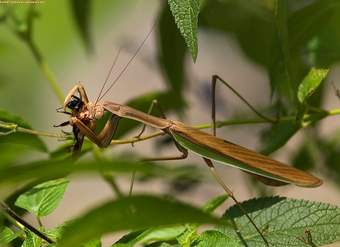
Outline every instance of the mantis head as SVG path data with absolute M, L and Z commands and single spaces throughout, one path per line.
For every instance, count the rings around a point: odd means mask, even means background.
M 84 104 L 82 100 L 79 97 L 72 95 L 70 100 L 63 106 L 66 108 L 68 108 L 73 111 L 79 112 Z

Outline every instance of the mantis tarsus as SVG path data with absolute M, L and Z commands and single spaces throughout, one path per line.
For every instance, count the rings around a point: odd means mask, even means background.
M 231 191 L 225 184 L 216 171 L 212 161 L 213 160 L 226 165 L 233 166 L 253 175 L 266 184 L 277 186 L 287 184 L 293 184 L 304 187 L 317 187 L 323 183 L 320 179 L 308 173 L 282 163 L 243 147 L 216 137 L 215 100 L 215 91 L 216 85 L 219 81 L 228 87 L 234 92 L 259 116 L 273 122 L 275 121 L 264 116 L 255 109 L 225 81 L 217 75 L 212 76 L 212 94 L 213 98 L 212 111 L 212 135 L 186 125 L 177 121 L 167 119 L 162 112 L 163 117 L 156 117 L 151 115 L 152 110 L 155 106 L 160 108 L 158 101 L 154 100 L 151 105 L 147 114 L 127 106 L 109 101 L 99 102 L 112 87 L 126 69 L 129 64 L 138 52 L 151 32 L 150 32 L 137 51 L 108 89 L 101 95 L 102 91 L 107 81 L 108 76 L 97 99 L 94 103 L 90 102 L 84 88 L 81 84 L 77 84 L 70 90 L 65 99 L 61 112 L 71 115 L 69 121 L 63 123 L 57 126 L 64 126 L 69 125 L 73 126 L 73 131 L 75 139 L 75 143 L 73 153 L 76 154 L 80 151 L 85 136 L 93 142 L 99 147 L 104 148 L 110 145 L 115 133 L 120 119 L 127 118 L 143 123 L 143 127 L 137 138 L 143 134 L 146 126 L 150 126 L 158 129 L 170 136 L 180 153 L 178 156 L 149 158 L 144 160 L 153 161 L 186 159 L 189 150 L 201 156 L 215 178 L 225 191 L 232 198 L 260 235 L 267 247 L 269 244 L 261 231 L 240 204 Z M 104 116 L 104 112 L 109 112 L 111 115 L 100 132 L 96 135 L 96 121 Z M 116 58 L 110 70 L 110 74 L 115 63 Z

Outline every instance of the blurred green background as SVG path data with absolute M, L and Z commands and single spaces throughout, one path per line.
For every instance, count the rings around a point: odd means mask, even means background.
M 133 54 L 149 30 L 155 25 L 153 34 L 128 70 L 106 98 L 121 103 L 127 102 L 145 111 L 153 98 L 159 98 L 172 118 L 184 120 L 190 124 L 208 123 L 210 119 L 210 79 L 213 74 L 218 74 L 230 83 L 265 114 L 275 116 L 298 116 L 312 107 L 323 109 L 338 108 L 339 102 L 330 81 L 339 86 L 337 63 L 340 58 L 340 3 L 336 0 L 273 1 L 269 0 L 233 1 L 201 1 L 201 9 L 198 26 L 198 58 L 194 65 L 165 1 L 147 0 L 95 1 L 48 0 L 33 7 L 39 16 L 33 20 L 33 40 L 54 75 L 64 95 L 78 81 L 83 81 L 91 99 L 96 97 L 117 51 L 121 48 L 122 52 L 116 74 Z M 340 202 L 336 197 L 340 176 L 337 123 L 340 117 L 331 117 L 315 123 L 307 129 L 295 129 L 294 123 L 283 126 L 254 125 L 234 126 L 220 129 L 219 135 L 242 145 L 269 153 L 279 150 L 275 157 L 292 163 L 302 169 L 311 170 L 325 179 L 325 185 L 315 190 L 308 190 L 292 187 L 275 189 L 278 194 L 336 203 Z M 56 133 L 61 130 L 51 127 L 65 120 L 65 116 L 56 113 L 55 109 L 61 105 L 26 43 L 20 39 L 13 29 L 13 21 L 7 19 L 0 22 L 0 107 L 26 120 L 34 129 Z M 108 197 L 112 194 L 100 179 L 87 178 L 78 180 L 71 186 L 57 215 L 50 218 L 52 225 L 74 214 L 78 208 L 70 210 L 68 206 L 79 200 L 84 200 L 84 208 L 96 201 Z M 229 91 L 221 87 L 217 94 L 219 119 L 247 119 L 255 116 Z M 296 96 L 298 86 L 312 67 L 331 69 L 327 79 L 309 101 L 307 106 L 299 103 Z M 219 167 L 220 172 L 235 189 L 242 199 L 257 193 L 250 181 L 234 169 Z M 195 194 L 180 194 L 184 199 L 202 202 L 218 191 L 217 186 L 206 184 L 195 190 Z M 162 139 L 155 144 L 165 149 L 156 148 L 151 144 L 138 144 L 135 149 L 142 153 L 167 153 L 169 140 Z M 10 9 L 22 21 L 31 6 L 23 5 L 0 6 L 0 18 Z M 168 190 L 159 180 L 136 190 Z M 129 132 L 135 125 L 125 122 L 120 129 L 119 138 Z M 55 139 L 43 138 L 51 151 L 61 143 Z M 24 158 L 31 159 L 48 155 L 35 152 Z M 117 152 L 131 150 L 130 146 L 116 148 Z M 199 158 L 191 156 L 190 163 L 201 163 Z M 82 190 L 91 191 L 88 195 L 78 195 Z M 128 181 L 122 180 L 123 188 L 128 187 Z M 266 192 L 262 186 L 257 191 Z M 18 25 L 14 29 L 26 28 Z

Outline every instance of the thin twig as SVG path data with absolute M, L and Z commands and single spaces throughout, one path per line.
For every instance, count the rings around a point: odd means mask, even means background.
M 115 177 L 112 175 L 111 174 L 102 172 L 101 175 L 104 180 L 108 183 L 115 194 L 119 199 L 125 195 L 123 193 L 116 182 Z M 92 150 L 93 155 L 96 160 L 101 161 L 105 160 L 105 156 L 104 158 L 102 151 L 97 147 L 95 145 L 94 148 Z
M 56 243 L 55 242 L 43 233 L 30 224 L 24 220 L 19 216 L 10 208 L 3 202 L 0 203 L 2 211 L 6 212 L 5 213 L 5 215 L 7 215 L 14 219 L 26 228 L 50 244 Z
M 0 121 L 0 128 L 12 130 L 11 133 L 15 132 L 19 132 L 33 135 L 49 137 L 54 138 L 58 138 L 62 139 L 67 137 L 67 135 L 63 134 L 50 133 L 48 132 L 34 130 L 21 127 L 14 123 L 7 123 Z M 216 127 L 219 128 L 227 126 L 241 125 L 254 124 L 270 124 L 273 122 L 260 118 L 253 118 L 251 119 L 233 119 L 224 121 L 220 121 L 216 122 Z M 138 137 L 116 140 L 112 140 L 111 145 L 125 144 L 129 144 L 143 141 L 151 139 L 165 134 L 166 133 L 159 131 L 155 132 L 138 138 Z M 324 117 L 340 115 L 340 109 L 333 109 L 326 111 L 321 111 Z M 288 122 L 296 120 L 296 115 L 281 117 L 274 123 Z M 212 127 L 211 123 L 201 124 L 193 126 L 198 129 L 208 129 Z M 312 114 L 306 114 L 302 120 L 306 120 L 310 119 L 314 116 L 317 116 L 320 112 Z
M 216 122 L 216 128 L 221 128 L 221 127 L 238 125 L 257 124 L 273 124 L 272 120 L 268 120 L 261 118 L 254 118 L 250 119 L 235 119 L 223 121 L 220 121 Z M 165 135 L 165 133 L 161 131 L 156 131 L 156 132 L 146 135 L 142 137 L 135 137 L 126 139 L 116 140 L 112 140 L 111 145 L 115 145 L 128 144 L 139 142 L 151 139 L 158 136 Z M 292 116 L 280 117 L 279 119 L 275 120 L 275 123 L 280 123 L 284 122 L 295 121 L 297 116 L 293 115 Z M 324 111 L 320 112 L 325 116 L 323 117 L 330 116 L 340 115 L 340 109 L 334 109 L 332 110 Z M 201 129 L 208 129 L 212 127 L 212 123 L 205 123 L 207 124 L 202 124 L 193 126 L 194 128 Z M 312 118 L 313 116 L 317 116 L 319 114 L 306 114 L 303 119 L 307 121 L 308 120 Z
M 103 172 L 102 176 L 105 181 L 109 184 L 111 188 L 118 198 L 122 198 L 124 195 L 116 182 L 116 181 L 113 175 L 105 173 L 105 175 Z
M 8 123 L 1 121 L 0 122 L 0 128 L 5 129 L 10 131 L 1 133 L 1 131 L 0 134 L 1 135 L 8 135 L 17 132 L 29 134 L 33 135 L 49 137 L 58 138 L 64 138 L 68 137 L 64 134 L 58 134 L 40 131 L 38 131 L 22 127 L 21 127 L 14 123 Z

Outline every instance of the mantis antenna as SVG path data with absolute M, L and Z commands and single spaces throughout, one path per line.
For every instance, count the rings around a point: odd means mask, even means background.
M 146 36 L 133 55 L 129 60 L 121 71 L 118 75 L 113 81 L 110 86 L 102 95 L 97 98 L 96 102 L 102 99 L 111 89 L 121 77 L 128 68 L 131 63 L 138 54 L 154 30 L 155 24 L 154 24 L 151 29 Z M 102 93 L 102 90 L 101 91 Z
M 96 105 L 106 85 L 112 73 L 113 69 L 115 66 L 120 54 L 121 49 L 120 47 L 115 57 L 108 73 L 106 77 L 105 81 L 102 86 L 98 96 L 95 102 L 95 106 Z

